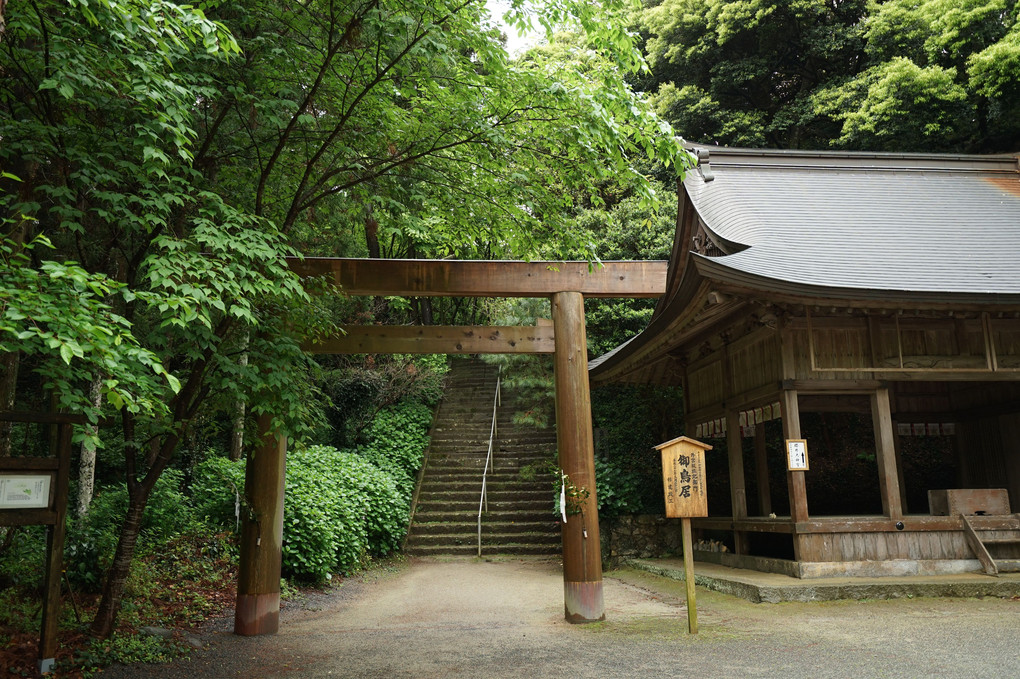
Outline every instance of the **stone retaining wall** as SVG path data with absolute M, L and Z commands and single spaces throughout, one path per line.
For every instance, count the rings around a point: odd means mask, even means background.
M 603 561 L 611 568 L 622 560 L 630 558 L 649 558 L 682 555 L 682 532 L 680 519 L 670 519 L 657 515 L 630 515 L 600 521 Z

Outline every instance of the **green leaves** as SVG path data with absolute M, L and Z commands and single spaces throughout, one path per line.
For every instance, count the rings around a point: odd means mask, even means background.
M 646 45 L 654 76 L 641 86 L 652 92 L 657 110 L 693 139 L 703 142 L 778 148 L 823 148 L 827 146 L 873 150 L 952 151 L 1012 151 L 1020 137 L 1020 88 L 1015 87 L 1020 52 L 1016 35 L 1017 4 L 1015 0 L 849 0 L 844 2 L 752 0 L 666 0 L 641 12 L 641 26 L 651 34 Z
M 324 446 L 298 447 L 288 453 L 287 478 L 288 501 L 285 506 L 283 554 L 284 574 L 306 581 L 323 582 L 334 573 L 349 573 L 360 568 L 371 554 L 384 555 L 398 548 L 407 529 L 409 505 L 401 497 L 391 476 L 357 455 Z
M 956 69 L 944 69 L 937 66 L 919 67 L 908 59 L 898 57 L 859 76 L 858 83 L 868 87 L 855 107 L 841 112 L 832 112 L 832 116 L 843 119 L 843 133 L 839 140 L 841 145 L 852 148 L 880 148 L 894 144 L 908 148 L 930 148 L 951 147 L 951 142 L 957 139 L 968 116 L 967 93 L 963 87 L 955 82 Z M 847 99 L 836 99 L 845 103 Z
M 8 239 L 0 240 L 0 288 L 4 293 L 0 298 L 0 352 L 19 352 L 40 358 L 42 362 L 38 371 L 49 379 L 62 405 L 75 411 L 84 412 L 94 421 L 98 417 L 96 408 L 78 387 L 79 382 L 95 374 L 107 375 L 104 391 L 108 402 L 118 409 L 154 414 L 166 412 L 165 392 L 180 390 L 180 382 L 168 374 L 156 353 L 140 345 L 127 320 L 115 312 L 111 303 L 115 297 L 124 297 L 126 286 L 101 274 L 92 274 L 76 264 L 42 260 L 38 268 L 32 267 L 29 252 L 53 246 L 41 236 L 23 247 Z

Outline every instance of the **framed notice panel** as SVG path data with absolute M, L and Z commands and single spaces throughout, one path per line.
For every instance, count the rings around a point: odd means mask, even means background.
M 809 470 L 807 441 L 803 439 L 788 439 L 786 442 L 787 458 L 789 471 L 805 471 Z
M 666 517 L 673 518 L 708 517 L 705 465 L 704 454 L 713 447 L 683 436 L 655 447 L 661 451 L 666 512 Z
M 50 503 L 50 490 L 53 477 L 49 474 L 20 474 L 0 473 L 0 509 L 14 509 L 47 508 Z

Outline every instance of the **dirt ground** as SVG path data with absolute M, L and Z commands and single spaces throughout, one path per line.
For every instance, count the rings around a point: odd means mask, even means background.
M 726 595 L 698 589 L 699 635 L 688 635 L 683 584 L 628 569 L 605 574 L 606 623 L 571 625 L 563 620 L 562 575 L 557 561 L 509 560 L 417 560 L 352 579 L 328 594 L 285 609 L 279 635 L 245 639 L 230 634 L 230 620 L 214 621 L 202 638 L 208 645 L 187 660 L 163 666 L 114 667 L 103 673 L 104 678 L 246 677 L 251 678 L 303 677 L 447 679 L 457 677 L 774 677 L 812 679 L 858 677 L 1020 677 L 1020 601 L 1005 599 L 912 599 L 771 604 L 754 604 Z

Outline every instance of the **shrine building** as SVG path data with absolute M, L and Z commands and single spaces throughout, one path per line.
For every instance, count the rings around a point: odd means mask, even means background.
M 687 436 L 714 443 L 706 472 L 723 491 L 709 498 L 709 517 L 693 520 L 699 534 L 728 546 L 726 552 L 698 553 L 697 557 L 740 567 L 810 577 L 1012 570 L 1020 566 L 1020 283 L 1020 165 L 1016 156 L 985 156 L 783 151 L 698 147 L 698 166 L 681 182 L 677 228 L 666 285 L 647 329 L 590 365 L 591 384 L 617 382 L 683 386 Z M 807 458 L 791 470 L 788 441 Z

